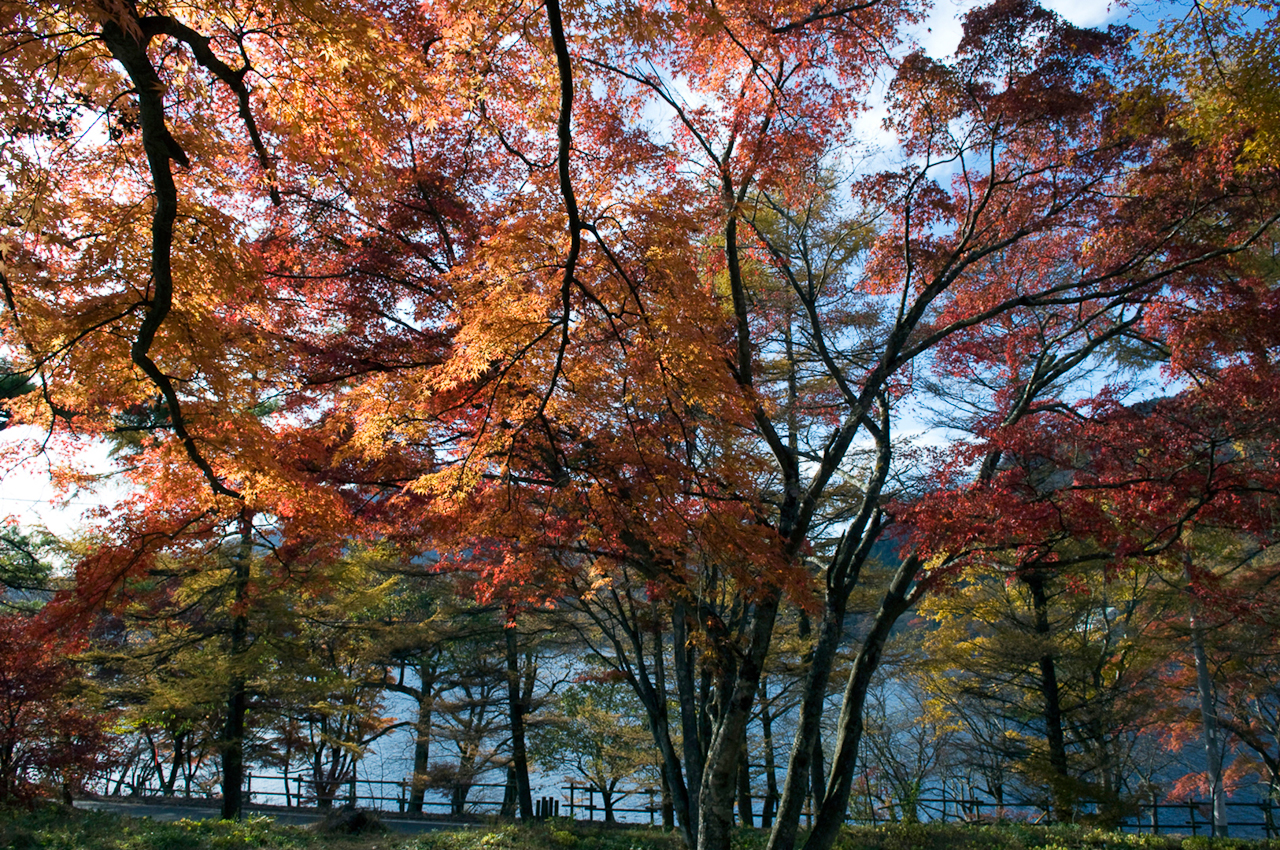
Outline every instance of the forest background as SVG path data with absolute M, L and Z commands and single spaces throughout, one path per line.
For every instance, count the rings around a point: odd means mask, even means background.
M 1147 30 L 1082 28 L 1024 0 L 973 8 L 952 56 L 931 58 L 907 39 L 927 10 L 911 0 L 820 3 L 145 3 L 1 4 L 3 386 L 6 466 L 40 456 L 67 493 L 97 480 L 76 451 L 109 445 L 125 494 L 103 503 L 51 572 L 37 531 L 6 528 L 3 796 L 76 789 L 128 740 L 145 746 L 170 788 L 202 758 L 215 759 L 225 815 L 238 815 L 247 763 L 305 764 L 320 800 L 380 728 L 379 694 L 394 690 L 419 701 L 414 794 L 467 772 L 465 736 L 452 731 L 454 762 L 431 761 L 434 726 L 499 706 L 513 811 L 532 816 L 529 767 L 636 732 L 596 761 L 612 774 L 640 769 L 615 754 L 646 752 L 676 827 L 690 848 L 726 849 L 738 804 L 763 780 L 771 850 L 792 850 L 808 800 L 808 850 L 832 847 L 858 784 L 880 783 L 903 812 L 946 752 L 988 799 L 1037 795 L 1059 820 L 1115 816 L 1166 781 L 1160 754 L 1192 741 L 1205 756 L 1172 792 L 1204 787 L 1224 829 L 1226 790 L 1249 775 L 1280 788 L 1275 662 L 1276 405 L 1277 21 L 1273 3 L 1155 6 Z M 540 651 L 582 663 L 538 728 Z M 858 137 L 878 80 L 894 149 L 870 150 Z M 876 737 L 912 701 L 915 750 Z M 881 670 L 907 683 L 886 693 Z

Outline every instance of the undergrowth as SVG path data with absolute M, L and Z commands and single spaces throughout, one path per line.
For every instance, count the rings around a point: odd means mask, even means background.
M 29 810 L 0 810 L 0 850 L 684 850 L 678 835 L 650 827 L 607 827 L 558 819 L 529 826 L 494 824 L 414 835 L 384 833 L 350 836 L 309 828 L 278 824 L 269 818 L 253 818 L 238 822 L 184 820 L 168 822 L 52 806 Z M 1066 826 L 931 824 L 898 824 L 849 828 L 838 843 L 837 850 L 1280 850 L 1280 840 L 1262 841 L 1145 835 Z M 764 830 L 741 829 L 735 834 L 734 850 L 766 850 L 768 835 Z

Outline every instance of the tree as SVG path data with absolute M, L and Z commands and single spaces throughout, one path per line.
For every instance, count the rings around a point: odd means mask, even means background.
M 78 641 L 74 637 L 50 635 L 48 623 L 31 614 L 7 613 L 0 617 L 0 638 L 7 649 L 0 660 L 0 801 L 10 804 L 54 791 L 65 801 L 109 761 L 112 741 L 108 732 L 112 715 L 94 704 L 71 657 L 76 653 Z
M 1083 804 L 1093 803 L 1102 817 L 1117 821 L 1140 790 L 1141 778 L 1131 753 L 1145 729 L 1159 685 L 1155 680 L 1167 659 L 1156 640 L 1164 615 L 1151 572 L 1130 567 L 1100 581 L 1086 573 L 1036 574 L 1023 581 L 990 569 L 981 576 L 973 575 L 950 594 L 936 596 L 922 606 L 922 613 L 938 626 L 926 638 L 926 656 L 932 672 L 926 686 L 958 726 L 972 730 L 999 728 L 1002 734 L 973 743 L 994 748 L 980 763 L 1000 762 L 1010 776 L 1000 779 L 999 803 L 1015 778 L 1024 789 L 1020 797 L 1047 800 L 1059 820 L 1075 820 Z
M 409 697 L 416 704 L 416 714 L 410 721 L 414 744 L 407 805 L 410 812 L 421 812 L 428 784 L 432 742 L 434 734 L 436 701 L 442 699 L 449 686 L 449 643 L 456 638 L 460 627 L 455 618 L 458 590 L 453 587 L 449 576 L 432 576 L 415 579 L 402 579 L 389 599 L 391 610 L 385 613 L 389 627 L 374 651 L 386 662 L 385 673 L 381 686 L 388 691 Z
M 240 529 L 221 529 L 223 536 L 212 536 L 199 548 L 187 537 L 184 548 L 162 552 L 147 575 L 136 575 L 121 585 L 109 602 L 117 621 L 99 633 L 91 658 L 101 670 L 102 688 L 122 711 L 124 725 L 147 744 L 161 792 L 171 795 L 180 776 L 188 790 L 200 767 L 216 755 L 224 809 L 241 807 L 242 774 L 255 762 L 272 762 L 288 771 L 301 761 L 319 805 L 327 806 L 350 779 L 364 748 L 384 730 L 379 689 L 372 686 L 384 673 L 368 651 L 370 624 L 389 591 L 389 582 L 376 580 L 368 558 L 358 551 L 335 557 L 329 549 L 281 551 L 252 538 L 246 552 Z M 116 554 L 110 545 L 103 545 L 99 557 Z
M 493 768 L 506 766 L 508 787 L 503 810 L 527 820 L 533 817 L 526 759 L 523 782 L 517 762 L 522 730 L 543 703 L 539 623 L 526 635 L 513 619 L 503 620 L 497 607 L 475 603 L 474 576 L 464 572 L 420 572 L 417 567 L 392 567 L 398 582 L 382 614 L 383 622 L 371 651 L 386 666 L 380 688 L 412 698 L 417 714 L 404 722 L 413 729 L 414 743 L 408 807 L 420 811 L 426 790 L 433 785 L 449 793 L 455 813 L 463 813 L 472 782 Z M 457 753 L 457 763 L 446 767 L 440 754 L 443 746 Z
M 49 593 L 51 570 L 49 558 L 56 546 L 55 540 L 48 532 L 41 530 L 26 530 L 16 525 L 5 524 L 0 526 L 0 606 L 7 609 L 30 610 L 39 608 L 43 601 L 39 596 Z
M 680 740 L 672 737 L 661 676 L 634 675 L 686 840 L 706 850 L 727 847 L 744 748 L 780 613 L 800 606 L 814 619 L 797 731 L 770 846 L 791 850 L 807 788 L 824 785 L 809 848 L 832 846 L 852 788 L 868 688 L 898 617 L 990 546 L 1024 545 L 1050 521 L 1046 495 L 1016 487 L 1021 470 L 999 466 L 1054 430 L 1052 388 L 1091 364 L 1089 338 L 1120 336 L 1141 319 L 1152 338 L 1173 304 L 1209 299 L 1213 288 L 1197 272 L 1255 244 L 1275 220 L 1274 179 L 1245 168 L 1223 179 L 1212 151 L 1157 110 L 1127 111 L 1115 77 L 1128 61 L 1126 32 L 1081 30 L 1021 0 L 973 10 L 954 60 L 893 56 L 901 26 L 920 14 L 909 2 L 821 6 L 793 2 L 581 7 L 553 0 L 541 6 L 256 5 L 32 9 L 4 6 L 14 56 L 0 82 L 26 143 L 5 148 L 5 220 L 14 224 L 3 280 L 12 369 L 42 387 L 5 403 L 15 422 L 106 431 L 125 410 L 156 410 L 134 478 L 149 491 L 118 518 L 116 546 L 80 571 L 87 606 L 172 544 L 245 517 L 273 526 L 272 546 L 374 534 L 480 565 L 485 598 L 506 608 L 617 589 L 620 630 L 608 639 L 636 670 L 671 640 Z M 997 342 L 1026 346 L 1046 315 L 1084 343 L 1003 385 L 999 415 L 983 424 L 980 476 L 967 446 L 924 485 L 905 473 L 901 434 L 924 375 L 954 370 L 966 351 Z M 894 65 L 889 121 L 907 159 L 897 167 L 849 173 L 853 122 L 878 68 Z M 822 712 L 851 609 L 873 598 L 860 623 L 826 782 L 811 783 Z M 886 533 L 908 543 L 884 576 L 863 568 Z M 974 528 L 990 489 L 1012 492 L 989 527 Z M 99 121 L 106 137 L 77 132 Z
M 1268 672 L 1273 653 L 1269 622 L 1273 604 L 1271 588 L 1276 577 L 1271 540 L 1230 528 L 1198 527 L 1190 529 L 1162 562 L 1165 590 L 1171 600 L 1161 636 L 1176 648 L 1165 674 L 1164 685 L 1169 692 L 1186 694 L 1183 700 L 1167 702 L 1155 715 L 1178 750 L 1195 741 L 1203 753 L 1203 770 L 1190 771 L 1178 782 L 1170 796 L 1206 795 L 1212 804 L 1212 828 L 1215 835 L 1228 834 L 1227 796 L 1250 774 L 1274 787 L 1274 775 L 1269 730 L 1274 701 Z M 1246 755 L 1232 759 L 1232 751 L 1242 751 Z
M 10 424 L 35 424 L 55 434 L 97 435 L 126 429 L 139 435 L 129 472 L 140 491 L 117 508 L 105 546 L 79 566 L 77 607 L 92 612 L 128 577 L 145 574 L 159 551 L 198 547 L 227 523 L 273 525 L 271 545 L 286 548 L 312 530 L 351 528 L 351 512 L 336 483 L 321 488 L 323 447 L 335 445 L 309 416 L 331 383 L 377 365 L 355 345 L 340 357 L 318 342 L 340 303 L 345 340 L 360 334 L 383 343 L 382 362 L 393 360 L 392 344 L 404 337 L 441 339 L 434 329 L 415 335 L 385 306 L 404 266 L 431 258 L 405 245 L 399 264 L 371 246 L 372 262 L 333 205 L 347 180 L 381 191 L 414 169 L 360 171 L 355 161 L 398 146 L 397 131 L 412 124 L 414 95 L 395 82 L 413 78 L 425 38 L 413 17 L 374 17 L 358 7 L 232 4 L 219 7 L 76 3 L 51 8 L 4 3 L 4 52 L 15 57 L 0 77 L 7 107 L 27 116 L 12 126 L 21 143 L 5 146 L 2 206 L 5 210 L 4 345 L 15 357 L 5 373 L 25 376 L 40 389 L 5 399 Z M 232 671 L 225 741 L 240 741 L 245 683 Z M 225 748 L 228 816 L 238 813 L 237 747 Z M 278 246 L 284 233 L 293 244 L 329 245 L 300 268 Z M 245 644 L 244 622 L 236 616 L 232 653 Z M 315 85 L 340 78 L 362 90 Z M 429 179 L 407 180 L 429 197 Z M 379 274 L 391 277 L 391 286 L 368 286 Z
M 624 682 L 606 680 L 586 681 L 570 686 L 557 696 L 554 705 L 556 714 L 538 728 L 532 752 L 538 763 L 550 768 L 569 770 L 568 781 L 583 781 L 590 789 L 601 794 L 606 823 L 616 822 L 614 808 L 619 797 L 626 795 L 625 785 L 635 777 L 656 767 L 651 748 L 652 736 L 640 719 L 644 712 L 632 689 Z
M 1272 546 L 1275 483 L 1264 457 L 1274 439 L 1272 413 L 1264 390 L 1276 377 L 1268 361 L 1256 358 L 1260 340 L 1241 328 L 1224 335 L 1222 304 L 1203 297 L 1221 287 L 1237 298 L 1253 299 L 1270 285 L 1250 277 L 1256 262 L 1247 252 L 1218 267 L 1203 268 L 1205 289 L 1176 308 L 1153 303 L 1144 323 L 1150 349 L 1168 358 L 1169 372 L 1193 376 L 1196 383 L 1175 395 L 1125 407 L 1106 395 L 1048 412 L 1052 430 L 1019 433 L 1013 428 L 986 444 L 998 446 L 1004 469 L 991 475 L 988 485 L 974 492 L 989 502 L 984 508 L 966 504 L 965 534 L 985 565 L 1001 550 L 1017 560 L 1013 573 L 1041 603 L 1049 579 L 1065 578 L 1067 588 L 1082 583 L 1076 571 L 1091 564 L 1109 564 L 1104 576 L 1139 575 L 1158 607 L 1143 616 L 1153 623 L 1181 618 L 1186 654 L 1190 660 L 1215 812 L 1215 832 L 1226 833 L 1224 776 L 1211 667 L 1207 652 L 1211 622 L 1248 607 L 1246 599 L 1222 592 L 1222 579 L 1197 554 L 1197 540 L 1216 540 L 1212 547 L 1227 552 L 1238 545 L 1254 555 Z M 1179 600 L 1174 604 L 1151 587 L 1172 589 Z M 1056 664 L 1054 652 L 1041 656 L 1042 669 Z M 1180 327 L 1168 324 L 1167 308 L 1179 314 Z M 1012 520 L 1020 515 L 1040 518 L 1024 526 Z M 1189 335 L 1200 337 L 1195 345 L 1184 348 Z M 1240 564 L 1258 564 L 1250 554 Z M 1213 350 L 1201 347 L 1210 338 Z

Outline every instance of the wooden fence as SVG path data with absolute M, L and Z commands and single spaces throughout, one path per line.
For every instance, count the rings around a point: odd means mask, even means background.
M 1000 804 L 985 800 L 942 796 L 918 799 L 914 814 L 919 821 L 987 823 L 1003 821 L 1047 824 L 1053 821 L 1048 805 L 1038 802 L 1008 802 Z M 1121 831 L 1158 834 L 1212 835 L 1212 807 L 1206 802 L 1190 801 L 1178 803 L 1144 803 L 1120 823 Z M 317 800 L 308 780 L 301 776 L 247 774 L 245 783 L 246 803 L 298 808 L 316 808 Z M 409 812 L 410 785 L 406 780 L 354 779 L 329 802 L 333 805 L 351 804 L 397 814 L 418 814 Z M 542 788 L 535 802 L 537 817 L 559 817 L 591 821 L 603 820 L 606 811 L 597 789 L 571 783 L 557 789 L 562 796 L 547 796 Z M 1273 801 L 1227 802 L 1229 834 L 1236 837 L 1269 838 L 1280 837 L 1280 824 Z M 639 787 L 615 795 L 614 815 L 621 821 L 655 824 L 661 820 L 662 802 L 659 790 Z M 472 783 L 467 786 L 465 815 L 498 815 L 509 802 L 505 783 Z M 902 821 L 908 814 L 899 803 L 862 799 L 852 805 L 848 823 L 871 825 Z M 423 800 L 422 815 L 457 815 L 453 788 L 428 787 Z M 759 826 L 760 798 L 754 798 L 755 822 Z M 113 781 L 105 778 L 99 787 L 108 795 Z M 147 789 L 137 789 L 136 797 L 153 798 Z M 1095 813 L 1081 812 L 1081 820 L 1090 819 Z M 205 795 L 193 799 L 209 800 Z

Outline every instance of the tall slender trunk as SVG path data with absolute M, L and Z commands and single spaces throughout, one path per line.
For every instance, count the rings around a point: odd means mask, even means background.
M 227 694 L 227 714 L 222 737 L 222 799 L 221 818 L 234 820 L 241 818 L 243 807 L 244 753 L 245 721 L 248 701 L 246 672 L 244 668 L 244 658 L 248 645 L 248 588 L 250 576 L 252 539 L 252 513 L 247 509 L 242 509 L 239 516 L 239 544 L 232 561 L 232 596 L 230 638 L 229 642 L 230 676 Z
M 1038 661 L 1040 672 L 1040 687 L 1044 708 L 1044 718 L 1052 785 L 1051 789 L 1055 819 L 1060 822 L 1070 822 L 1073 818 L 1075 805 L 1069 790 L 1070 782 L 1063 724 L 1060 689 L 1056 676 L 1056 666 L 1053 653 L 1050 647 L 1051 634 L 1044 572 L 1037 571 L 1026 574 L 1022 579 L 1032 594 L 1034 622 L 1034 628 L 1044 647 Z
M 691 806 L 687 790 L 680 772 L 680 766 L 670 739 L 669 718 L 667 713 L 668 699 L 665 648 L 660 619 L 654 618 L 652 624 L 652 635 L 653 675 L 648 692 L 652 694 L 654 704 L 652 708 L 646 705 L 663 760 L 663 768 L 661 772 L 662 794 L 662 816 L 664 830 L 675 827 L 677 809 L 681 812 L 680 819 L 682 826 L 692 820 L 689 815 Z M 686 846 L 693 847 L 696 842 L 696 833 L 684 835 Z M 640 647 L 643 655 L 643 631 L 639 636 Z
M 526 749 L 525 722 L 526 707 L 522 698 L 516 628 L 512 618 L 505 630 L 508 700 L 511 734 L 512 762 L 520 819 L 525 822 L 531 822 L 534 817 Z
M 813 743 L 813 750 L 810 763 L 809 792 L 811 799 L 811 814 L 816 815 L 820 808 L 826 784 L 825 752 L 822 738 L 821 729 L 819 729 Z
M 690 819 L 693 833 L 697 833 L 696 808 L 700 794 L 705 764 L 705 751 L 699 718 L 703 710 L 697 697 L 696 672 L 692 655 L 694 650 L 688 635 L 688 613 L 684 604 L 678 601 L 672 606 L 673 642 L 673 661 L 679 705 L 682 736 L 683 773 L 690 805 Z
M 514 765 L 509 763 L 507 767 L 503 799 L 500 807 L 499 816 L 503 818 L 512 818 L 516 816 L 517 810 L 517 792 Z
M 662 829 L 671 831 L 675 826 L 675 816 L 674 803 L 666 770 L 660 772 L 661 798 L 661 811 Z
M 418 696 L 418 717 L 414 727 L 414 758 L 408 806 L 408 811 L 419 813 L 423 810 L 429 764 L 431 731 L 433 718 L 433 700 L 430 690 L 431 686 L 426 682 L 420 665 L 419 684 L 421 690 Z
M 842 594 L 829 595 L 816 640 L 808 655 L 808 668 L 804 682 L 803 698 L 780 800 L 770 839 L 769 850 L 793 850 L 805 800 L 812 785 L 814 801 L 820 799 L 824 783 L 822 769 L 819 763 L 817 783 L 813 781 L 815 754 L 821 762 L 820 727 L 831 674 L 844 631 L 845 601 Z
M 691 751 L 689 740 L 685 740 L 683 750 L 678 752 L 671 733 L 666 681 L 665 646 L 660 628 L 655 623 L 652 635 L 652 676 L 646 662 L 647 654 L 644 647 L 643 632 L 637 631 L 631 637 L 636 659 L 635 669 L 628 677 L 645 708 L 652 736 L 662 760 L 662 775 L 664 794 L 664 826 L 669 820 L 678 826 L 686 847 L 695 847 L 697 840 L 697 823 L 694 797 L 686 780 L 692 783 L 697 775 L 697 763 L 691 764 L 686 774 L 681 758 L 681 751 L 687 758 Z M 687 651 L 682 642 L 685 631 L 677 605 L 672 619 L 676 626 L 673 633 L 673 651 L 678 678 L 687 665 L 681 660 L 681 653 Z M 684 700 L 684 688 L 677 681 L 677 692 Z
M 753 827 L 754 823 L 751 788 L 750 767 L 749 761 L 750 753 L 749 741 L 744 741 L 740 754 L 737 781 L 737 803 L 741 822 L 744 826 Z
M 1190 634 L 1196 675 L 1197 688 L 1207 769 L 1210 776 L 1212 808 L 1212 836 L 1217 837 L 1227 837 L 1229 829 L 1223 775 L 1222 752 L 1216 708 L 1216 698 L 1204 640 L 1204 629 L 1197 600 L 1194 594 L 1191 554 L 1187 552 L 1183 554 L 1184 577 L 1187 583 L 1186 592 L 1188 597 Z
M 834 843 L 844 822 L 852 787 L 863 724 L 864 705 L 872 677 L 879 664 L 892 627 L 916 599 L 909 592 L 919 568 L 919 560 L 912 556 L 904 560 L 893 577 L 853 665 L 844 693 L 834 752 L 821 808 L 816 815 L 813 828 L 805 845 L 805 850 L 830 850 Z
M 766 784 L 766 791 L 762 806 L 761 827 L 767 829 L 772 827 L 777 807 L 779 793 L 772 727 L 772 715 L 767 701 L 766 686 L 762 685 L 761 702 L 762 700 L 761 716 L 764 756 L 764 764 Z

